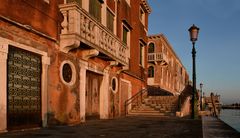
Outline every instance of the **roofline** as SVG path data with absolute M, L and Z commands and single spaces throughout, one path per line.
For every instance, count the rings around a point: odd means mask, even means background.
M 148 0 L 141 0 L 143 5 L 149 14 L 150 14 L 152 10 L 148 2 Z

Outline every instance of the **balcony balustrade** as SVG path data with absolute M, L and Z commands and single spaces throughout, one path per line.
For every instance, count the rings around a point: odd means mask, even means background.
M 98 21 L 91 16 L 87 11 L 83 9 L 76 3 L 66 3 L 68 4 L 63 4 L 59 5 L 60 11 L 62 14 L 64 18 L 62 24 L 62 28 L 60 36 L 60 50 L 64 52 L 67 52 L 72 49 L 80 46 L 80 43 L 84 43 L 91 47 L 93 49 L 95 49 L 106 56 L 107 56 L 107 58 L 118 62 L 123 65 L 128 66 L 129 63 L 130 53 L 129 49 L 126 44 L 125 44 L 115 35 L 107 28 Z
M 168 65 L 168 60 L 167 56 L 163 53 L 148 53 L 148 62 L 152 62 L 157 63 L 155 62 L 160 62 L 160 64 L 164 66 L 167 65 Z

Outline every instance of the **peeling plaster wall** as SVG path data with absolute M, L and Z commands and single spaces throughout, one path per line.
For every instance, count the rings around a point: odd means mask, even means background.
M 52 52 L 51 50 L 51 65 L 49 68 L 49 98 L 49 115 L 50 113 L 49 119 L 49 123 L 52 124 L 66 124 L 70 123 L 70 124 L 79 122 L 79 113 L 80 115 L 79 107 L 80 103 L 79 96 L 79 71 L 78 62 L 77 58 L 69 54 L 67 54 L 53 50 Z M 76 82 L 71 86 L 69 86 L 63 83 L 63 82 L 60 78 L 60 66 L 62 62 L 68 60 L 73 63 L 74 67 L 75 65 L 76 73 L 74 74 L 75 73 L 71 74 L 76 76 Z

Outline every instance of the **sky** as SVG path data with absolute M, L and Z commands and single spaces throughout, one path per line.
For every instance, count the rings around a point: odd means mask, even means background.
M 148 33 L 149 35 L 161 33 L 165 35 L 179 57 L 187 70 L 190 78 L 192 81 L 192 44 L 189 37 L 188 29 L 194 24 L 200 28 L 199 36 L 196 45 L 196 51 L 197 49 L 196 58 L 197 87 L 199 90 L 199 84 L 203 82 L 203 90 L 208 97 L 211 92 L 216 93 L 221 95 L 221 102 L 224 104 L 228 104 L 237 102 L 240 103 L 240 0 L 148 0 L 152 11 L 149 17 L 149 28 Z

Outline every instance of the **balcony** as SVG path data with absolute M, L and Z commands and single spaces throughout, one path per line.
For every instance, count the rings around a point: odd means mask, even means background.
M 72 49 L 80 47 L 80 44 L 83 43 L 91 48 L 97 50 L 100 54 L 103 59 L 105 59 L 115 61 L 116 61 L 122 65 L 127 66 L 128 66 L 129 62 L 130 54 L 129 48 L 115 35 L 107 28 L 104 26 L 99 22 L 89 15 L 89 13 L 85 10 L 81 8 L 78 4 L 74 3 L 66 3 L 68 4 L 63 4 L 59 5 L 60 11 L 63 15 L 64 18 L 62 24 L 61 23 L 62 28 L 60 36 L 60 50 L 66 53 Z
M 166 66 L 168 65 L 168 60 L 167 56 L 163 53 L 148 53 L 148 62 L 152 62 L 156 64 L 159 63 L 161 64 L 159 65 Z

